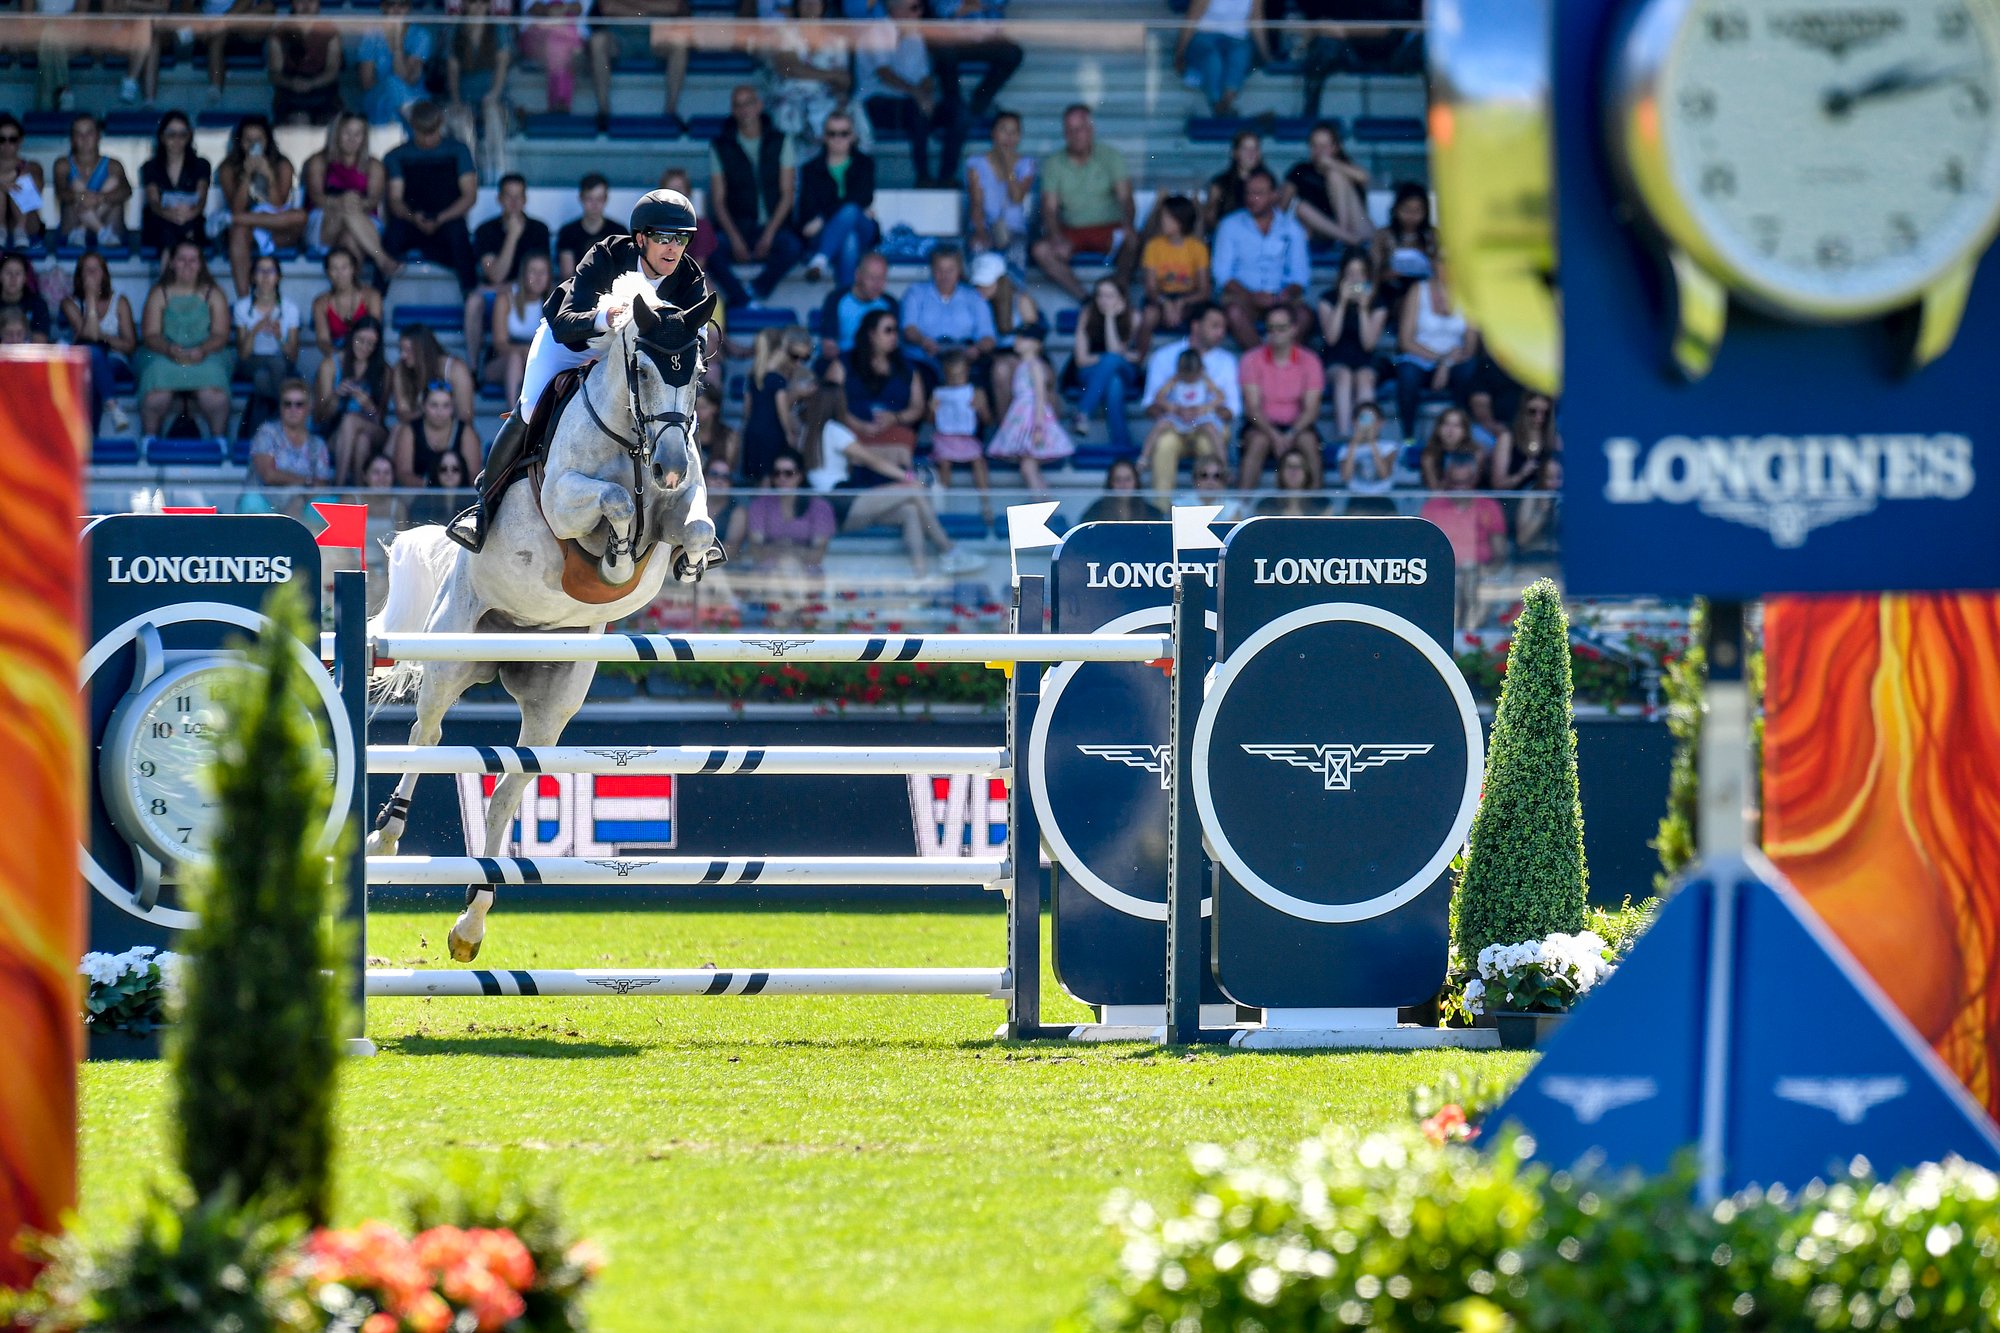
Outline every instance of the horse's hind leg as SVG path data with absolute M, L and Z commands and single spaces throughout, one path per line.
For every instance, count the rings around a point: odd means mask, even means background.
M 519 704 L 523 715 L 517 743 L 522 746 L 544 746 L 558 744 L 569 721 L 581 707 L 596 669 L 593 662 L 537 664 L 511 663 L 500 666 L 500 679 Z M 484 852 L 490 858 L 498 855 L 504 845 L 505 835 L 535 774 L 508 774 L 499 780 L 487 809 Z M 467 906 L 449 932 L 448 943 L 454 960 L 469 961 L 476 957 L 484 937 L 486 917 L 496 898 L 491 887 L 473 886 L 468 889 Z

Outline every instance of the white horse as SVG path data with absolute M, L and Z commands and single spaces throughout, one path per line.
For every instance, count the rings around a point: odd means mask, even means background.
M 695 439 L 704 304 L 685 319 L 686 343 L 669 347 L 653 291 L 636 274 L 621 279 L 603 305 L 625 305 L 633 314 L 599 339 L 600 355 L 550 433 L 544 469 L 512 485 L 501 499 L 482 550 L 474 554 L 452 542 L 441 526 L 421 526 L 397 536 L 390 549 L 388 597 L 370 633 L 439 632 L 603 631 L 608 623 L 639 612 L 656 598 L 669 574 L 692 584 L 721 553 L 707 508 L 704 470 Z M 586 697 L 595 663 L 435 662 L 397 665 L 374 690 L 377 698 L 401 697 L 415 686 L 417 711 L 409 743 L 435 745 L 448 710 L 470 686 L 499 678 L 522 710 L 519 745 L 554 745 Z M 460 962 L 477 957 L 495 886 L 474 884 L 448 938 L 451 956 Z M 496 786 L 485 822 L 484 851 L 497 854 L 525 792 L 529 776 L 509 773 Z M 416 774 L 403 776 L 368 841 L 368 851 L 391 856 L 404 832 Z

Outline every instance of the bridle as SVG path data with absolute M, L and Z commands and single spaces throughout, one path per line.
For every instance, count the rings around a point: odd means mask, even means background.
M 614 560 L 628 555 L 634 558 L 648 542 L 645 473 L 654 466 L 654 456 L 670 431 L 679 430 L 690 458 L 690 470 L 681 478 L 684 486 L 699 460 L 696 442 L 697 415 L 672 410 L 655 413 L 643 412 L 638 393 L 641 347 L 648 348 L 648 358 L 663 357 L 675 373 L 681 371 L 684 357 L 699 357 L 699 334 L 672 348 L 649 342 L 643 335 L 635 336 L 625 355 L 629 415 L 633 424 L 630 435 L 611 429 L 593 403 L 587 375 L 577 390 L 592 424 L 626 454 L 632 466 L 636 517 L 631 538 L 623 539 L 614 532 L 608 537 L 605 556 Z

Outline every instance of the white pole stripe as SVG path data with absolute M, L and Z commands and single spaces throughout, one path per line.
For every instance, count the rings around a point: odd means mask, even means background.
M 943 634 L 924 636 L 845 634 L 756 637 L 721 635 L 479 633 L 408 633 L 379 635 L 371 644 L 376 659 L 409 661 L 512 662 L 878 662 L 888 666 L 917 662 L 950 663 L 1095 661 L 1100 662 L 1151 662 L 1171 655 L 1169 635 Z
M 489 774 L 502 773 L 679 774 L 868 775 L 937 774 L 998 774 L 1007 772 L 1010 760 L 1004 747 L 623 746 L 390 746 L 369 746 L 368 766 L 370 774 L 439 773 Z
M 366 976 L 366 994 L 371 998 L 410 997 L 497 997 L 536 996 L 614 998 L 625 996 L 742 996 L 965 995 L 1004 999 L 1012 984 L 1004 968 L 833 968 L 829 969 L 534 969 L 515 971 L 499 969 L 370 969 Z
M 730 885 L 748 884 L 782 886 L 886 886 L 989 885 L 1007 876 L 1003 857 L 824 857 L 718 858 L 694 856 L 629 857 L 625 858 L 418 856 L 368 856 L 367 880 L 370 885 L 428 886 L 481 884 L 524 885 L 598 885 L 616 883 L 657 886 Z

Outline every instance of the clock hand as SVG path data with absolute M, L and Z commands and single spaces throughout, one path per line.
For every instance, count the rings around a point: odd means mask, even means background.
M 1827 115 L 1836 118 L 1845 117 L 1855 106 L 1867 101 L 1926 90 L 1977 73 L 1972 66 L 1962 66 L 1921 71 L 1905 63 L 1890 68 L 1851 88 L 1829 88 L 1823 93 L 1822 104 Z

